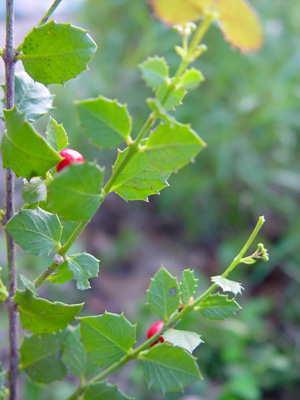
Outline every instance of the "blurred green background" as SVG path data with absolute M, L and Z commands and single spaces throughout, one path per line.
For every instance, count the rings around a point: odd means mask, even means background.
M 111 195 L 105 202 L 75 247 L 76 251 L 86 250 L 102 260 L 99 278 L 92 281 L 93 290 L 79 294 L 72 283 L 61 287 L 46 285 L 44 295 L 49 298 L 75 302 L 86 300 L 86 312 L 97 314 L 106 311 L 119 312 L 123 310 L 131 322 L 138 322 L 138 336 L 141 341 L 154 318 L 145 305 L 145 292 L 150 278 L 162 264 L 179 277 L 181 268 L 195 269 L 199 282 L 199 291 L 207 287 L 210 276 L 220 274 L 243 245 L 259 215 L 265 215 L 266 221 L 258 240 L 269 249 L 270 261 L 252 266 L 242 266 L 230 277 L 244 284 L 245 291 L 239 301 L 243 308 L 238 315 L 223 323 L 210 323 L 193 315 L 179 325 L 181 329 L 196 330 L 205 342 L 196 352 L 204 380 L 180 393 L 167 395 L 166 400 L 295 400 L 300 398 L 300 251 L 300 216 L 299 212 L 300 188 L 299 163 L 300 137 L 300 27 L 299 23 L 300 3 L 295 1 L 288 4 L 279 0 L 252 1 L 260 14 L 265 32 L 265 46 L 260 52 L 245 56 L 225 42 L 218 28 L 214 26 L 205 38 L 209 50 L 196 63 L 206 78 L 200 89 L 190 92 L 176 112 L 177 120 L 191 125 L 209 145 L 195 161 L 169 179 L 170 187 L 162 191 L 160 196 L 152 197 L 149 203 L 135 202 L 127 204 L 116 195 Z M 80 131 L 73 100 L 102 95 L 127 103 L 133 119 L 134 133 L 138 131 L 149 112 L 145 99 L 152 95 L 141 79 L 137 64 L 152 55 L 165 55 L 174 73 L 180 61 L 172 47 L 179 42 L 177 34 L 152 16 L 146 0 L 85 0 L 77 12 L 69 17 L 73 23 L 87 29 L 100 47 L 88 70 L 64 87 L 52 86 L 51 91 L 57 95 L 52 116 L 65 126 L 69 136 L 70 146 L 82 152 L 86 158 L 95 159 L 104 166 L 108 177 L 117 153 L 110 151 L 101 151 L 90 144 Z M 133 364 L 111 378 L 111 382 L 120 382 L 120 388 L 138 399 L 161 400 L 162 395 L 148 389 L 139 366 Z M 67 383 L 50 385 L 51 390 L 29 383 L 24 386 L 24 399 L 29 400 L 37 399 L 54 400 L 61 399 L 72 390 L 73 383 L 71 378 Z M 42 271 L 47 263 L 19 253 L 24 275 L 32 278 Z M 0 263 L 4 265 L 4 243 L 1 242 Z M 37 125 L 42 129 L 48 120 L 43 117 Z

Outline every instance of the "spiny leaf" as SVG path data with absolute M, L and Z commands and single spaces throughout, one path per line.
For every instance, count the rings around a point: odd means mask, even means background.
M 182 348 L 186 350 L 190 353 L 192 353 L 196 347 L 197 347 L 204 342 L 200 339 L 200 335 L 194 332 L 192 332 L 181 330 L 169 329 L 162 335 L 164 340 L 169 343 L 170 343 L 174 346 L 177 346 Z
M 28 183 L 28 181 L 24 179 L 24 184 L 22 190 L 22 199 L 26 202 L 30 204 L 38 203 L 38 202 L 42 201 L 46 201 L 47 195 L 47 190 L 45 182 L 42 178 L 37 177 L 33 177 Z
M 176 107 L 182 104 L 182 100 L 187 92 L 182 88 L 181 87 L 173 89 L 169 94 L 169 91 L 171 82 L 166 82 L 160 86 L 157 91 L 156 95 L 158 100 L 166 111 L 170 111 L 175 110 Z
M 63 149 L 68 145 L 68 137 L 65 130 L 63 126 L 63 124 L 58 124 L 51 116 L 50 118 L 47 125 L 46 132 L 46 138 L 49 143 L 53 149 L 59 152 Z
M 193 68 L 186 70 L 180 80 L 180 85 L 182 89 L 184 89 L 188 90 L 197 88 L 204 80 L 204 77 L 200 71 L 194 68 Z
M 168 79 L 169 75 L 169 67 L 164 57 L 159 57 L 150 57 L 145 61 L 139 65 L 142 73 L 142 76 L 145 81 L 151 88 L 156 89 Z
M 213 276 L 212 278 L 211 276 L 211 281 L 215 283 L 219 286 L 221 287 L 224 292 L 231 292 L 235 294 L 236 296 L 238 293 L 242 294 L 241 290 L 243 290 L 243 288 L 240 283 L 226 279 L 221 276 Z
M 189 303 L 191 298 L 195 292 L 196 286 L 197 288 L 197 281 L 199 280 L 194 277 L 194 271 L 189 269 L 185 269 L 182 273 L 182 275 L 180 285 L 180 295 L 182 300 L 184 304 L 188 304 Z
M 201 314 L 205 317 L 211 320 L 224 320 L 235 314 L 241 308 L 236 301 L 232 299 L 228 299 L 228 296 L 217 293 L 210 296 L 200 304 L 199 309 Z
M 77 288 L 80 290 L 85 290 L 90 288 L 90 284 L 88 279 L 98 276 L 99 268 L 99 262 L 96 258 L 89 254 L 85 253 L 82 253 L 67 257 L 67 261 L 69 270 L 72 271 L 73 275 L 77 282 Z
M 83 398 L 83 400 L 134 400 L 133 398 L 129 397 L 123 393 L 119 390 L 118 389 L 117 385 L 112 385 L 107 382 L 108 381 L 105 381 L 89 385 L 87 390 L 85 392 Z

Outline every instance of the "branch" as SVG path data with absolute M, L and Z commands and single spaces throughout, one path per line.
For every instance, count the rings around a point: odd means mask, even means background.
M 63 0 L 55 0 L 54 2 L 44 16 L 38 24 L 37 26 L 40 26 L 47 22 L 47 21 L 54 12 L 58 6 L 61 2 Z

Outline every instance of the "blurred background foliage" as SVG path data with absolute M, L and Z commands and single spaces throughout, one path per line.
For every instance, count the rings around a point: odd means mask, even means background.
M 191 125 L 209 145 L 194 162 L 169 179 L 170 188 L 164 189 L 159 196 L 153 196 L 149 203 L 137 202 L 127 204 L 116 195 L 111 195 L 105 202 L 74 249 L 85 249 L 102 260 L 100 276 L 92 282 L 93 290 L 79 294 L 71 283 L 63 287 L 44 286 L 45 294 L 50 299 L 73 301 L 87 300 L 86 312 L 98 314 L 106 310 L 125 313 L 132 322 L 138 322 L 138 337 L 143 341 L 148 327 L 154 319 L 145 305 L 145 292 L 150 278 L 162 264 L 179 276 L 181 267 L 195 269 L 199 280 L 199 290 L 208 286 L 210 276 L 221 273 L 246 240 L 259 215 L 265 215 L 266 222 L 259 238 L 269 250 L 270 261 L 253 266 L 241 266 L 230 278 L 243 283 L 245 291 L 239 301 L 244 308 L 237 316 L 223 323 L 211 323 L 192 315 L 180 324 L 180 329 L 196 330 L 205 342 L 195 351 L 205 380 L 181 393 L 167 395 L 166 400 L 294 400 L 300 398 L 300 300 L 299 293 L 300 271 L 300 219 L 299 208 L 300 186 L 299 170 L 300 130 L 300 48 L 299 1 L 286 3 L 279 0 L 252 1 L 260 14 L 265 32 L 265 46 L 260 52 L 246 56 L 229 48 L 217 27 L 213 27 L 205 38 L 209 50 L 196 63 L 207 79 L 199 89 L 189 93 L 176 113 L 177 120 Z M 165 55 L 174 73 L 180 59 L 172 48 L 180 41 L 175 32 L 154 18 L 145 0 L 86 0 L 71 18 L 72 22 L 88 29 L 99 47 L 88 71 L 64 87 L 52 86 L 51 91 L 57 94 L 53 115 L 67 130 L 71 147 L 80 150 L 86 158 L 95 159 L 104 166 L 108 177 L 116 155 L 113 151 L 100 151 L 89 144 L 79 128 L 72 100 L 103 95 L 127 103 L 133 119 L 134 133 L 138 131 L 149 112 L 145 99 L 152 95 L 141 79 L 137 65 L 150 55 Z M 129 395 L 151 400 L 159 399 L 163 396 L 147 388 L 140 368 L 134 364 L 111 378 Z M 29 383 L 24 388 L 24 398 L 52 400 L 64 397 L 71 389 L 72 381 L 51 386 L 51 390 Z M 20 265 L 25 263 L 26 275 L 34 278 L 43 268 L 39 260 L 20 253 Z M 37 126 L 43 127 L 48 120 L 42 117 Z M 1 264 L 6 265 L 3 258 L 4 246 L 1 242 Z

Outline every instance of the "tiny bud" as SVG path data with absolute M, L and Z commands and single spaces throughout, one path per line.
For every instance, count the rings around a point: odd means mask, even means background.
M 266 262 L 269 261 L 269 257 L 266 253 L 264 256 L 263 254 L 262 260 Z
M 61 255 L 57 254 L 54 256 L 54 263 L 57 265 L 59 265 L 63 263 L 64 261 L 64 259 Z

